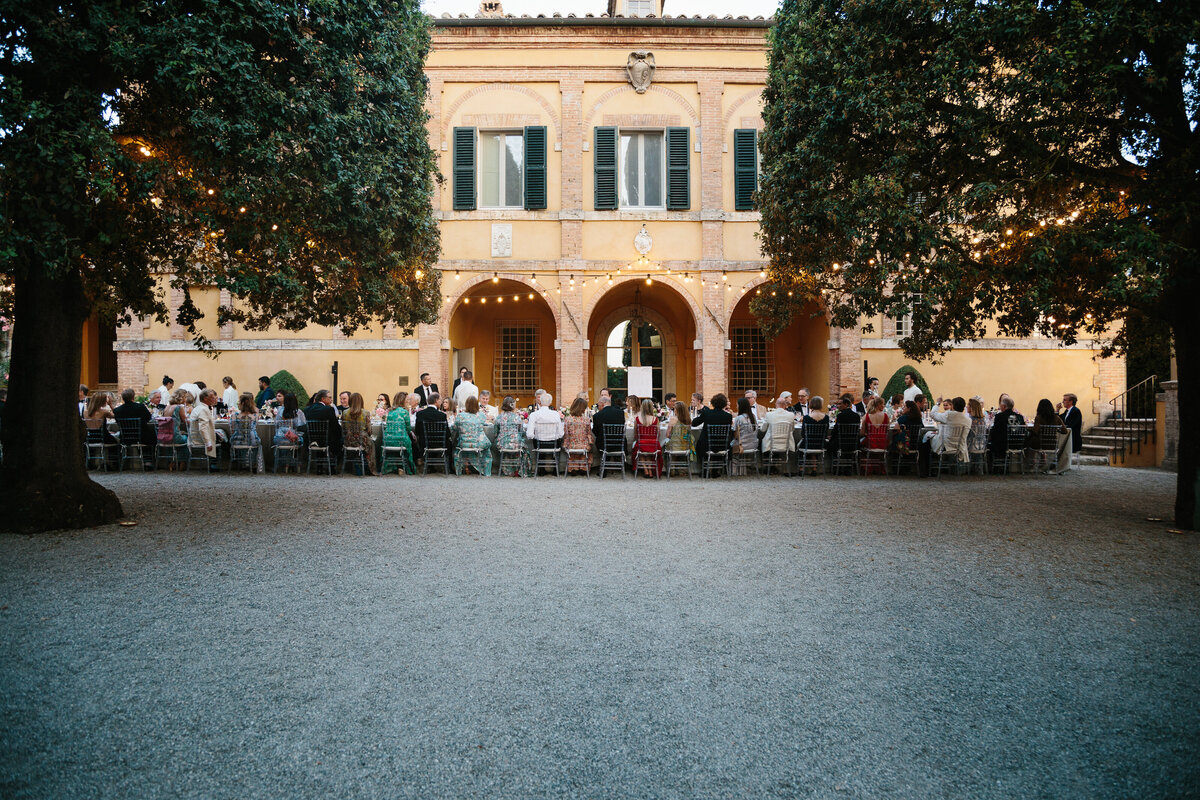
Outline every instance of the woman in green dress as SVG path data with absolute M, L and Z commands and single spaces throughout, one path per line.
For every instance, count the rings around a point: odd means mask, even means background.
M 385 421 L 383 440 L 383 448 L 404 447 L 404 458 L 403 465 L 405 473 L 410 475 L 416 472 L 412 453 L 413 447 L 410 434 L 412 426 L 412 420 L 406 406 L 407 392 L 398 392 L 395 396 L 392 407 L 388 412 Z M 387 474 L 399 471 L 394 462 L 387 462 L 387 455 L 385 451 L 384 465 L 380 474 Z
M 477 472 L 484 476 L 490 475 L 492 463 L 492 443 L 485 434 L 486 414 L 480 412 L 477 398 L 469 395 L 465 402 L 464 409 L 457 414 L 455 419 L 456 437 L 455 462 L 456 474 L 462 475 L 467 464 L 474 467 Z M 478 449 L 479 453 L 463 453 L 464 449 Z

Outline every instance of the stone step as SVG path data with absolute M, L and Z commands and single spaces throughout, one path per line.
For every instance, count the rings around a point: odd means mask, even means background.
M 1090 455 L 1085 452 L 1081 452 L 1077 460 L 1078 464 L 1086 466 L 1106 466 L 1110 463 L 1108 455 Z

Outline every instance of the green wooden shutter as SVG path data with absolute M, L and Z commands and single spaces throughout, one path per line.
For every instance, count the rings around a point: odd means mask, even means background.
M 690 208 L 690 129 L 685 127 L 668 127 L 666 131 L 667 173 L 667 210 L 686 210 Z
M 524 130 L 524 209 L 529 210 L 541 210 L 547 207 L 546 165 L 547 135 L 545 126 L 526 126 Z
M 476 206 L 476 129 L 472 127 L 455 127 L 453 133 L 453 210 L 474 210 Z
M 594 206 L 596 210 L 614 210 L 618 208 L 617 176 L 617 147 L 618 129 L 614 127 L 605 127 L 599 126 L 594 128 L 594 186 L 595 201 Z
M 734 166 L 735 210 L 754 210 L 754 193 L 757 189 L 758 176 L 757 163 L 757 131 L 753 129 L 736 129 L 734 133 Z

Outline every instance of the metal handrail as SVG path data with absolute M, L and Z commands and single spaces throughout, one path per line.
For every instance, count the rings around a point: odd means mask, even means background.
M 1117 433 L 1117 442 L 1114 450 L 1124 464 L 1126 454 L 1135 453 L 1140 454 L 1142 444 L 1156 439 L 1156 395 L 1157 375 L 1152 375 L 1113 398 L 1110 402 L 1112 409 L 1108 422 Z

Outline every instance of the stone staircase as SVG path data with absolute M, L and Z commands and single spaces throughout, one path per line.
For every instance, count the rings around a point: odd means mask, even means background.
M 1123 438 L 1127 439 L 1126 428 L 1121 428 L 1119 420 L 1115 421 L 1110 419 L 1090 429 L 1082 434 L 1082 447 L 1079 460 L 1084 464 L 1107 465 L 1112 457 L 1119 456 L 1119 448 Z M 1127 424 L 1146 425 L 1152 428 L 1155 421 L 1151 419 L 1131 419 L 1126 421 Z

